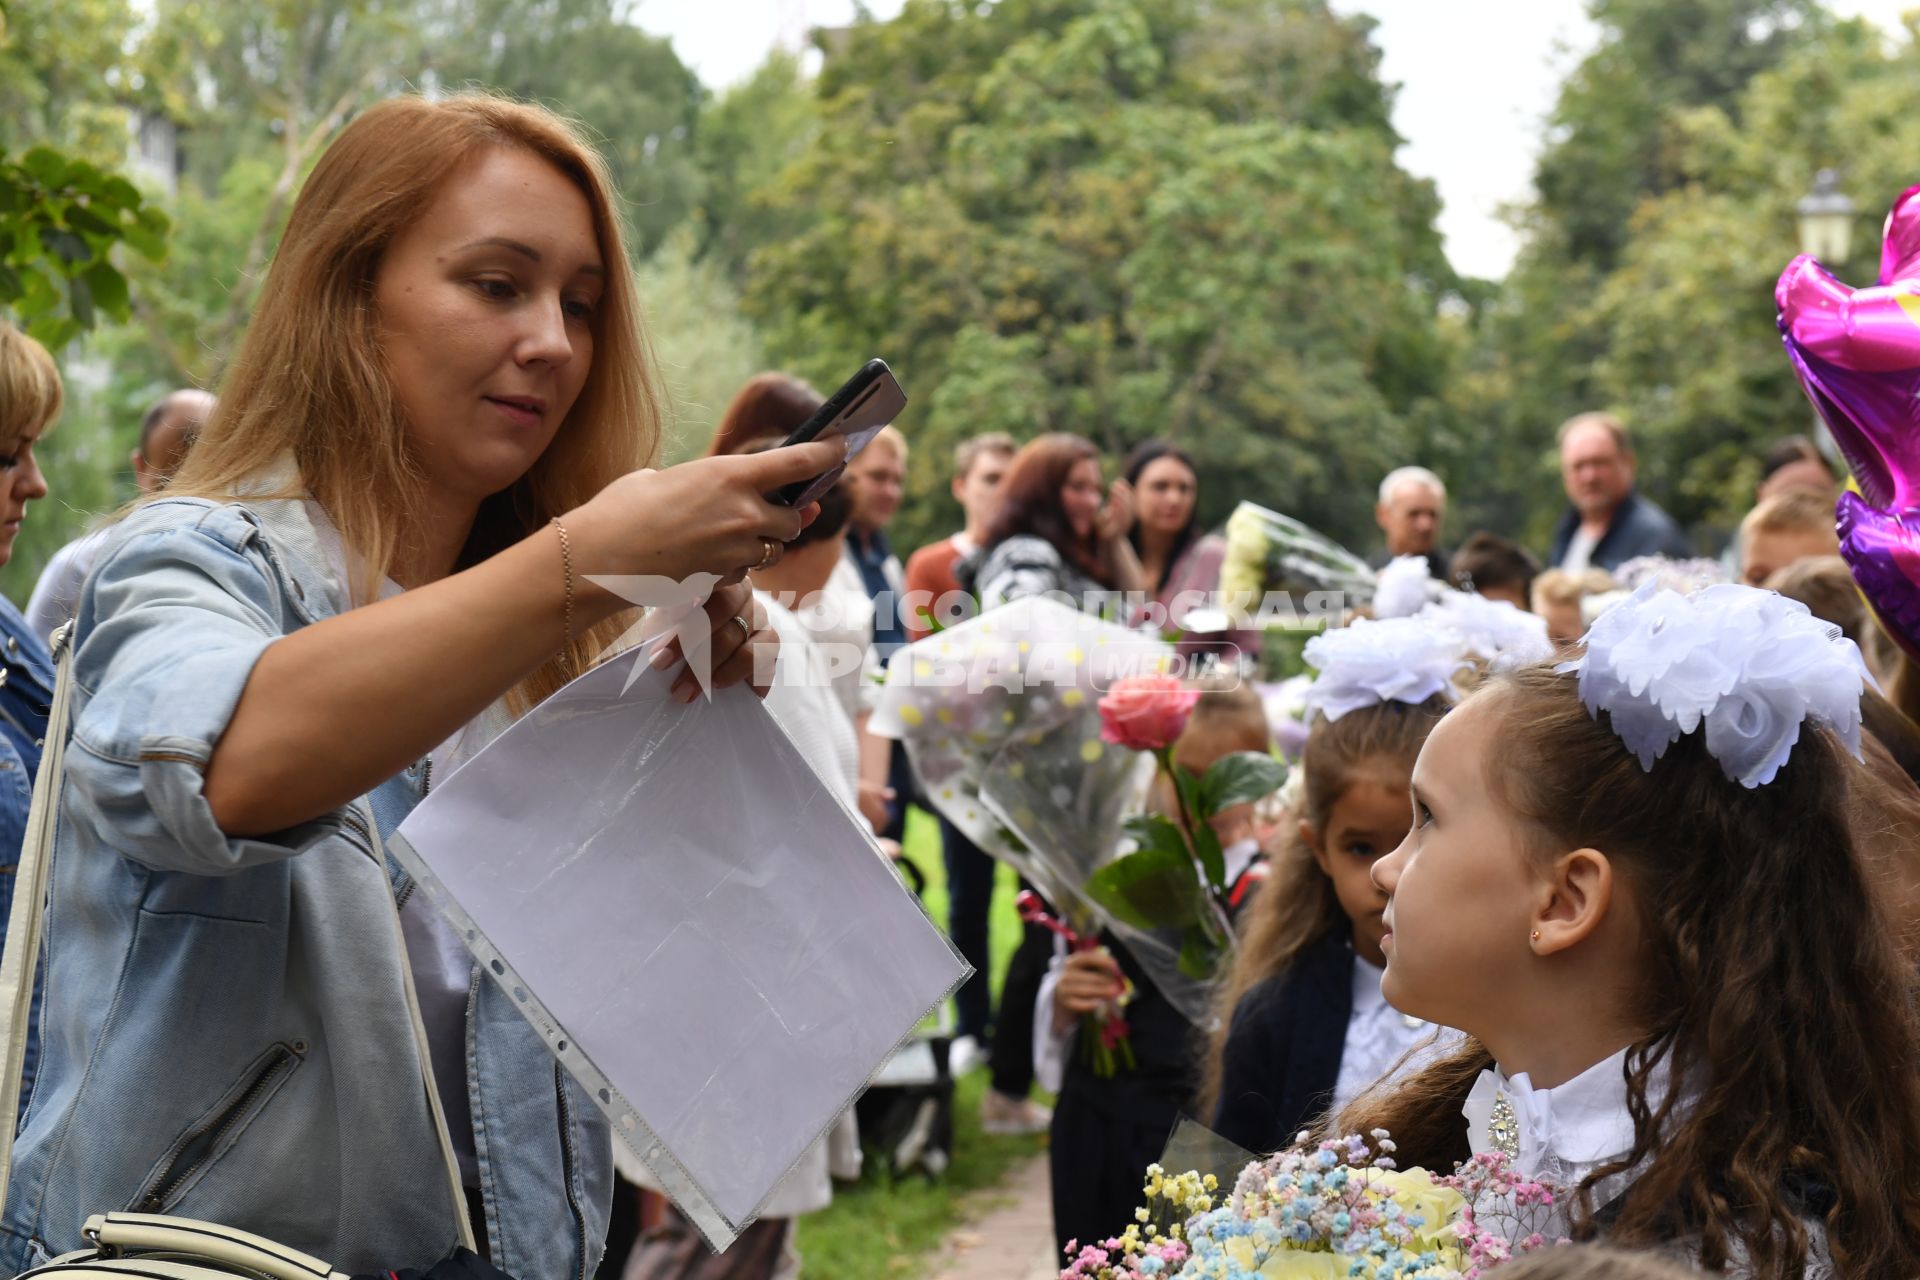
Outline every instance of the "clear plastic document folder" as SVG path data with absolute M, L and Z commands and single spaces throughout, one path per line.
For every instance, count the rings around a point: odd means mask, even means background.
M 389 848 L 422 882 L 486 970 L 517 1001 L 558 1059 L 600 1104 L 614 1126 L 716 1248 L 731 1242 L 806 1148 L 825 1132 L 903 1041 L 970 971 L 887 864 L 864 824 L 831 794 L 749 689 L 733 687 L 684 707 L 667 698 L 668 676 L 648 671 L 622 693 L 638 650 L 590 671 L 541 704 L 437 787 L 398 830 Z

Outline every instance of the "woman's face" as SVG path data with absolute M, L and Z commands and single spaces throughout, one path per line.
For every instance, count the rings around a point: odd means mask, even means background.
M 1381 988 L 1390 1003 L 1404 1013 L 1482 1035 L 1499 1013 L 1492 1005 L 1529 960 L 1535 880 L 1519 823 L 1488 790 L 1486 782 L 1497 749 L 1498 711 L 1484 695 L 1467 700 L 1438 723 L 1419 754 L 1412 776 L 1413 826 L 1399 846 L 1373 864 L 1372 881 L 1388 895 L 1381 946 L 1387 965 Z
M 0 565 L 7 564 L 21 528 L 28 502 L 44 497 L 49 489 L 33 453 L 36 437 L 24 436 L 12 442 L 0 459 Z
M 1090 537 L 1105 496 L 1102 489 L 1100 467 L 1097 460 L 1089 458 L 1078 462 L 1070 469 L 1060 495 L 1062 507 L 1074 536 L 1083 540 Z
M 447 495 L 476 503 L 520 480 L 548 447 L 584 385 L 593 358 L 593 319 L 607 278 L 588 200 L 578 187 L 550 163 L 518 147 L 493 148 L 445 182 L 421 217 L 391 242 L 375 277 L 375 293 L 383 349 L 396 397 L 408 420 L 411 446 L 434 487 Z
M 1168 456 L 1155 459 L 1140 472 L 1135 488 L 1137 516 L 1146 529 L 1168 536 L 1175 535 L 1185 528 L 1193 513 L 1197 495 L 1197 482 L 1193 471 L 1177 458 Z

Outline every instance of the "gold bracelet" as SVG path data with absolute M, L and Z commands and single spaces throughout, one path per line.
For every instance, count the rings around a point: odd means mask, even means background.
M 557 533 L 560 545 L 565 585 L 564 610 L 564 644 L 557 656 L 564 662 L 568 659 L 574 636 L 573 628 L 574 582 L 569 533 L 558 517 L 552 517 L 551 522 Z

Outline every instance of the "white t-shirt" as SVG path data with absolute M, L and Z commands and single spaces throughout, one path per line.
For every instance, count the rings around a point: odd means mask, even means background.
M 109 535 L 112 526 L 106 526 L 92 531 L 60 548 L 49 561 L 39 576 L 24 613 L 29 626 L 43 641 L 50 643 L 52 632 L 75 616 L 85 581 Z
M 1589 534 L 1584 528 L 1576 528 L 1558 567 L 1570 574 L 1578 574 L 1590 567 L 1591 556 L 1600 539 L 1600 535 Z

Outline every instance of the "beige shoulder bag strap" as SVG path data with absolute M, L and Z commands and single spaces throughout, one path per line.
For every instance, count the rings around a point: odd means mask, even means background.
M 0 1062 L 0 1204 L 4 1204 L 10 1173 L 15 1124 L 28 1040 L 28 1029 L 47 890 L 47 876 L 69 725 L 72 675 L 71 642 L 75 624 L 69 621 L 54 632 L 51 647 L 56 666 L 56 677 L 41 759 L 32 790 L 30 809 L 18 864 L 4 952 L 0 952 L 0 1045 L 5 1056 Z

